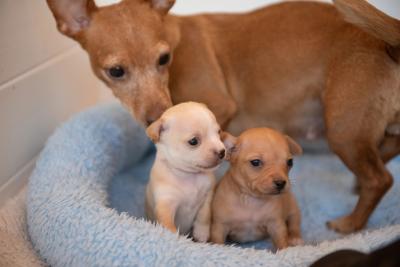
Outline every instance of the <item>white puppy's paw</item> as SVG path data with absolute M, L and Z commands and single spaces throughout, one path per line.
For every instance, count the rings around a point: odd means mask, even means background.
M 195 241 L 200 242 L 207 242 L 210 236 L 210 225 L 206 224 L 195 224 L 193 228 L 193 237 Z

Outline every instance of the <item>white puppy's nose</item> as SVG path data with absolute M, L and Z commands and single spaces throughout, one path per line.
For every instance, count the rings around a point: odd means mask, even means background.
M 217 155 L 219 159 L 223 159 L 225 156 L 225 149 L 221 149 L 223 150 L 216 150 L 214 153 Z

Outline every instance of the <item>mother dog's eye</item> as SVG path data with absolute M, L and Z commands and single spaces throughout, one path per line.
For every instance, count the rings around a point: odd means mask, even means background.
M 288 167 L 292 167 L 293 165 L 293 159 L 292 158 L 287 160 L 287 165 Z
M 109 76 L 111 76 L 111 78 L 119 79 L 125 76 L 125 71 L 123 67 L 119 66 L 116 66 L 109 68 L 107 72 L 108 72 Z
M 253 159 L 255 160 L 251 160 L 250 162 L 252 166 L 257 167 L 261 166 L 262 163 L 261 160 L 257 159 Z
M 197 137 L 194 137 L 188 141 L 189 145 L 193 146 L 197 146 L 199 143 L 199 141 Z
M 169 63 L 170 59 L 170 53 L 166 53 L 164 54 L 163 54 L 159 57 L 158 64 L 161 66 L 163 66 Z

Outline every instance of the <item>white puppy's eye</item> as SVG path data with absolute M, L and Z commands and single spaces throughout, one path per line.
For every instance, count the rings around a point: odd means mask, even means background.
M 194 137 L 188 141 L 189 145 L 193 146 L 197 146 L 199 143 L 199 139 L 196 137 Z

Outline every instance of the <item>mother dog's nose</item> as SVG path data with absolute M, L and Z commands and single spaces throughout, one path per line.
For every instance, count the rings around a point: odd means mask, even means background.
M 147 119 L 146 124 L 147 122 L 147 126 L 149 126 L 156 120 L 151 119 Z
M 146 124 L 147 128 L 149 126 L 159 118 L 162 113 L 158 114 L 159 113 L 151 113 L 153 114 L 149 114 L 146 118 L 146 123 L 147 125 Z
M 149 100 L 151 99 L 143 100 L 141 104 L 141 108 L 136 111 L 138 112 L 142 112 L 142 123 L 147 123 L 146 127 L 147 126 L 148 126 L 160 118 L 163 113 L 169 108 L 172 107 L 172 103 L 170 98 L 168 94 L 167 93 L 159 92 L 159 96 L 158 94 L 157 97 L 152 97 L 155 99 Z
M 161 105 L 160 105 L 152 108 L 146 115 L 145 121 L 147 124 L 148 127 L 150 125 L 159 118 L 168 107 Z
M 217 158 L 223 159 L 225 156 L 225 149 L 223 149 L 219 151 L 215 151 L 215 154 L 219 157 Z

